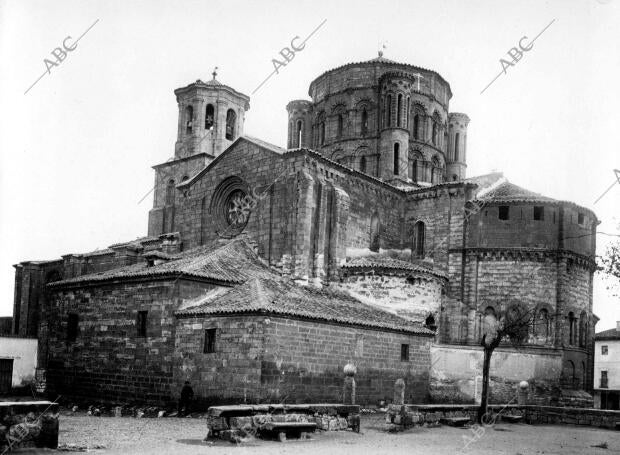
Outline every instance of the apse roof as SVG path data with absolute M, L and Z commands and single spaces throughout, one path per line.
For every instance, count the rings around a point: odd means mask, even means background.
M 346 293 L 329 289 L 298 285 L 289 279 L 273 275 L 271 276 L 253 277 L 242 284 L 229 289 L 211 292 L 175 312 L 176 316 L 184 317 L 256 313 L 269 314 L 276 316 L 289 316 L 328 322 L 402 331 L 423 335 L 433 336 L 434 332 L 420 324 L 408 320 L 391 313 L 363 303 Z

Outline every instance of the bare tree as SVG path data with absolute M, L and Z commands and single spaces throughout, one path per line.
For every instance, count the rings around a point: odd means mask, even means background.
M 503 340 L 507 340 L 516 346 L 520 345 L 528 339 L 530 325 L 534 319 L 535 309 L 531 309 L 522 303 L 516 303 L 507 306 L 505 310 L 497 317 L 489 315 L 485 316 L 481 341 L 481 345 L 484 353 L 483 368 L 483 377 L 481 401 L 477 417 L 478 422 L 482 423 L 483 416 L 487 413 L 490 371 L 491 357 L 494 351 L 500 344 Z
M 615 241 L 608 245 L 603 256 L 599 256 L 598 259 L 599 271 L 602 272 L 607 279 L 607 289 L 615 295 L 620 295 L 620 241 Z

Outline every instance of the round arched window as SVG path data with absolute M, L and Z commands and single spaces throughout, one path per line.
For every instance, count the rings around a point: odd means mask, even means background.
M 253 197 L 248 196 L 249 192 L 248 185 L 241 179 L 235 176 L 231 176 L 220 183 L 214 192 L 210 203 L 209 212 L 213 218 L 216 235 L 226 238 L 231 238 L 241 233 L 246 227 L 257 202 Z
M 227 196 L 225 204 L 225 215 L 226 221 L 231 228 L 237 230 L 242 230 L 247 224 L 251 211 L 251 205 L 244 191 L 240 190 L 234 190 Z

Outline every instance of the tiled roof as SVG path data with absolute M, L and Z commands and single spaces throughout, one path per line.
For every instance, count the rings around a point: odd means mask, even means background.
M 515 201 L 548 202 L 556 202 L 556 200 L 542 195 L 518 186 L 512 183 L 506 181 L 501 184 L 482 197 L 481 199 L 490 199 L 496 201 L 517 202 Z
M 613 329 L 606 330 L 595 334 L 595 340 L 620 340 L 620 331 L 615 328 L 611 328 Z
M 342 265 L 342 268 L 347 269 L 363 269 L 367 270 L 372 269 L 395 270 L 411 272 L 428 273 L 443 278 L 447 278 L 447 275 L 441 272 L 430 269 L 421 265 L 393 258 L 382 256 L 366 256 L 364 257 L 356 258 Z
M 181 254 L 179 259 L 156 265 L 137 264 L 118 268 L 107 271 L 85 275 L 53 283 L 49 285 L 55 287 L 83 283 L 89 283 L 132 278 L 150 278 L 169 276 L 182 276 L 232 284 L 245 282 L 250 276 L 269 272 L 268 268 L 244 240 L 234 240 L 219 248 L 214 249 L 214 244 L 193 249 Z
M 254 143 L 254 144 L 272 151 L 279 154 L 283 154 L 286 153 L 286 149 L 283 148 L 273 144 L 267 142 L 252 136 L 245 135 L 242 137 L 246 139 L 249 141 Z
M 381 55 L 381 56 L 365 61 L 353 62 L 333 68 L 324 72 L 313 80 L 310 85 L 309 95 L 312 96 L 310 89 L 314 83 L 328 74 L 334 72 L 347 68 L 365 65 L 373 65 L 380 64 L 388 66 L 405 67 L 409 70 L 421 70 L 426 71 L 435 75 L 447 85 L 449 90 L 450 98 L 452 95 L 451 89 L 449 84 L 440 74 L 433 70 L 405 63 L 400 63 L 386 58 Z
M 239 142 L 246 141 L 277 154 L 282 155 L 287 152 L 285 149 L 275 145 L 261 140 L 251 136 L 244 135 L 239 137 L 216 158 L 194 176 L 182 182 L 175 187 L 182 189 L 190 186 L 198 180 L 213 167 L 217 165 L 222 158 L 226 156 L 228 151 L 233 149 L 234 146 Z
M 298 285 L 291 280 L 274 275 L 252 278 L 241 285 L 222 291 L 211 292 L 176 312 L 177 316 L 194 316 L 251 313 L 261 313 L 285 316 L 290 316 L 343 324 L 401 331 L 432 336 L 434 332 L 423 326 L 407 320 L 394 314 L 366 304 L 343 292 Z

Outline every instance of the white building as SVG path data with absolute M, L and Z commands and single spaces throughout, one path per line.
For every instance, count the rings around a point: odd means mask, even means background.
M 595 408 L 620 410 L 620 321 L 618 321 L 615 329 L 606 330 L 595 335 L 594 378 L 594 404 Z

